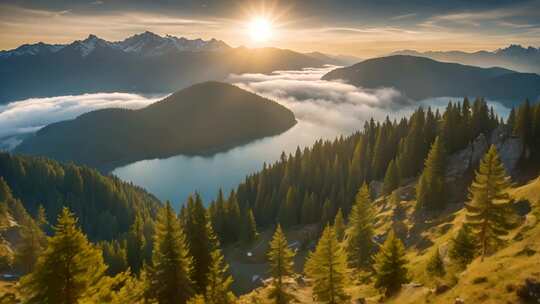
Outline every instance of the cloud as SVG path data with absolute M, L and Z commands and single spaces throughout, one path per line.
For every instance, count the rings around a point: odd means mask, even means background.
M 382 122 L 387 116 L 391 119 L 397 119 L 408 116 L 419 106 L 436 108 L 443 111 L 449 101 L 461 101 L 461 97 L 439 97 L 418 101 L 410 100 L 394 88 L 369 89 L 358 87 L 342 82 L 320 80 L 323 75 L 336 67 L 328 66 L 324 68 L 313 68 L 296 71 L 277 71 L 270 74 L 252 74 L 230 75 L 228 81 L 242 88 L 258 94 L 280 103 L 293 111 L 297 119 L 338 130 L 337 134 L 348 134 L 363 128 L 363 123 L 371 118 Z M 498 113 L 504 117 L 508 115 L 509 110 L 496 102 L 490 102 Z
M 123 108 L 136 109 L 141 108 L 161 99 L 156 97 L 150 98 L 134 94 L 124 93 L 98 93 L 96 94 L 87 94 L 75 96 L 63 96 L 47 98 L 33 98 L 10 103 L 6 105 L 0 105 L 0 147 L 8 148 L 12 148 L 20 142 L 20 136 L 35 132 L 44 126 L 59 121 L 72 119 L 82 114 L 93 110 L 107 108 Z
M 336 67 L 328 66 L 324 68 L 312 68 L 299 71 L 277 71 L 268 75 L 262 74 L 253 74 L 231 75 L 228 80 L 232 83 L 242 88 L 276 101 L 292 110 L 298 119 L 324 125 L 338 129 L 343 133 L 349 133 L 361 128 L 364 121 L 372 117 L 376 119 L 384 119 L 387 114 L 395 117 L 404 115 L 410 112 L 413 107 L 413 102 L 405 97 L 398 91 L 392 88 L 369 89 L 361 88 L 341 82 L 321 80 L 322 75 Z

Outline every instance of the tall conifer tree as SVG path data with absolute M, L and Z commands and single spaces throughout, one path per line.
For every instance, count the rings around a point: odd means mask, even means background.
M 348 257 L 349 265 L 355 268 L 370 268 L 372 261 L 372 254 L 376 243 L 373 240 L 374 232 L 373 230 L 374 214 L 372 209 L 368 186 L 364 183 L 360 188 L 356 196 L 356 199 L 351 212 L 349 215 L 348 224 L 345 234 L 345 247 Z
M 512 213 L 510 205 L 511 201 L 507 191 L 510 186 L 510 179 L 507 175 L 497 152 L 497 149 L 492 145 L 481 161 L 474 180 L 469 189 L 470 195 L 470 202 L 466 203 L 466 222 L 471 228 L 480 245 L 482 259 L 488 254 L 494 251 L 504 236 L 508 234 L 508 229 L 509 225 L 508 220 Z
M 313 280 L 313 291 L 314 297 L 318 302 L 332 304 L 345 303 L 349 300 L 350 296 L 345 292 L 345 288 L 348 284 L 350 280 L 347 271 L 347 258 L 342 246 L 339 242 L 335 231 L 333 227 L 327 226 L 324 230 L 320 239 L 314 252 L 310 253 L 306 262 L 305 269 L 306 275 Z
M 106 269 L 100 250 L 90 243 L 84 234 L 77 226 L 77 221 L 68 209 L 64 208 L 58 218 L 53 237 L 49 238 L 47 248 L 40 257 L 33 272 L 21 279 L 21 286 L 25 299 L 25 303 L 56 304 L 78 304 L 91 287 L 99 283 Z
M 270 266 L 270 273 L 272 277 L 272 290 L 269 297 L 274 300 L 276 304 L 289 303 L 293 297 L 293 296 L 286 292 L 284 285 L 284 278 L 293 274 L 293 259 L 295 254 L 288 246 L 287 240 L 279 224 L 278 225 L 270 243 L 270 248 L 268 254 L 268 258 Z
M 135 219 L 129 230 L 127 238 L 127 259 L 133 273 L 139 274 L 145 260 L 146 254 L 145 252 L 147 243 L 144 233 L 144 224 L 142 218 L 140 214 L 136 214 Z
M 419 212 L 431 212 L 438 211 L 444 208 L 445 204 L 445 197 L 444 192 L 446 152 L 441 139 L 437 137 L 431 147 L 431 149 L 425 162 L 425 167 L 418 184 L 416 191 L 417 198 L 416 211 Z
M 193 259 L 189 254 L 184 233 L 175 213 L 169 202 L 159 212 L 155 230 L 153 255 L 152 258 L 152 264 L 148 272 L 148 277 L 147 296 L 161 304 L 169 304 L 184 303 L 193 296 L 193 282 L 190 276 L 193 268 Z
M 399 186 L 400 182 L 399 170 L 396 166 L 396 164 L 395 160 L 391 160 L 387 168 L 383 184 L 383 193 L 387 195 L 389 194 Z
M 405 258 L 405 250 L 402 242 L 396 237 L 394 232 L 390 231 L 383 245 L 375 258 L 375 287 L 383 291 L 387 297 L 394 294 L 401 289 L 402 284 L 409 282 L 408 271 L 406 267 L 407 261 Z
M 195 195 L 189 197 L 186 206 L 184 223 L 184 232 L 186 236 L 186 242 L 189 254 L 193 259 L 193 265 L 192 278 L 196 286 L 197 293 L 203 293 L 207 285 L 207 276 L 212 260 L 211 253 L 217 246 L 217 240 L 213 232 L 209 218 L 198 193 L 193 194 Z

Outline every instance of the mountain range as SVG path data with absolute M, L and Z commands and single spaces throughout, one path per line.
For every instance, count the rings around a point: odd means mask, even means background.
M 536 48 L 531 46 L 525 47 L 518 45 L 511 45 L 505 48 L 501 48 L 494 51 L 486 51 L 484 50 L 475 52 L 451 51 L 433 51 L 421 52 L 413 50 L 401 50 L 393 53 L 390 55 L 408 55 L 425 57 L 440 61 L 460 63 L 469 65 L 473 65 L 483 67 L 491 67 L 498 66 L 522 72 L 540 73 L 540 48 Z
M 366 60 L 348 67 L 335 69 L 323 76 L 323 80 L 342 80 L 357 86 L 369 88 L 386 87 L 394 87 L 408 97 L 417 100 L 435 97 L 483 97 L 502 102 L 507 105 L 511 106 L 522 102 L 526 99 L 536 100 L 540 95 L 540 75 L 532 73 L 521 73 L 502 68 L 484 68 L 453 63 L 440 62 L 428 58 L 405 55 L 390 56 Z
M 51 124 L 24 140 L 16 149 L 18 153 L 47 156 L 62 161 L 70 161 L 98 168 L 105 171 L 125 163 L 150 158 L 166 157 L 181 154 L 209 154 L 260 138 L 281 133 L 293 126 L 296 122 L 294 115 L 290 110 L 274 102 L 229 84 L 216 82 L 204 82 L 179 91 L 158 102 L 139 110 L 115 109 L 98 110 L 84 114 L 75 119 Z
M 129 37 L 123 41 L 110 42 L 93 35 L 66 45 L 40 43 L 23 45 L 13 50 L 0 52 L 0 82 L 2 86 L 0 93 L 0 103 L 34 97 L 43 97 L 98 92 L 108 92 L 167 93 L 204 81 L 225 79 L 229 74 L 251 72 L 264 73 L 273 71 L 322 66 L 326 64 L 343 64 L 346 57 L 338 57 L 322 54 L 304 54 L 283 49 L 271 48 L 261 48 L 231 47 L 222 41 L 213 39 L 209 40 L 179 38 L 172 36 L 160 36 L 150 32 L 146 32 Z

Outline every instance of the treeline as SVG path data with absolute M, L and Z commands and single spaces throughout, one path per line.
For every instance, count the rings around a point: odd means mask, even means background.
M 44 158 L 26 157 L 13 155 L 6 153 L 0 153 L 0 176 L 4 179 L 11 189 L 14 197 L 22 201 L 26 209 L 31 214 L 37 214 L 39 207 L 43 207 L 49 222 L 54 225 L 56 221 L 56 217 L 66 205 L 78 218 L 83 231 L 88 235 L 91 240 L 110 240 L 120 238 L 127 233 L 138 213 L 143 219 L 150 219 L 155 218 L 160 202 L 153 196 L 142 189 L 122 181 L 112 176 L 103 176 L 96 170 L 71 164 L 63 164 Z
M 350 212 L 356 191 L 362 183 L 369 183 L 374 180 L 384 180 L 383 192 L 389 193 L 400 185 L 401 181 L 418 175 L 422 169 L 430 147 L 438 135 L 444 143 L 447 154 L 460 150 L 481 133 L 488 134 L 501 123 L 500 119 L 484 100 L 478 98 L 471 104 L 466 97 L 461 103 L 449 103 L 444 113 L 427 109 L 419 108 L 410 117 L 395 121 L 388 119 L 382 122 L 369 121 L 365 123 L 363 130 L 345 138 L 341 137 L 331 141 L 317 141 L 311 148 L 297 149 L 294 155 L 282 155 L 280 160 L 269 166 L 265 165 L 261 171 L 248 177 L 238 188 L 234 195 L 241 213 L 251 210 L 259 227 L 267 227 L 279 222 L 286 228 L 298 224 L 323 223 L 333 219 L 340 208 L 346 216 Z M 227 211 L 213 217 L 215 222 L 234 222 L 227 218 Z M 227 237 L 228 233 L 223 235 L 223 239 Z

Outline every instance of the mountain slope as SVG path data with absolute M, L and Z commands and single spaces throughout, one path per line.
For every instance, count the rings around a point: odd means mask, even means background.
M 175 93 L 161 101 L 140 110 L 112 109 L 99 110 L 82 115 L 76 119 L 52 124 L 42 129 L 34 136 L 27 139 L 17 148 L 17 152 L 47 156 L 63 161 L 71 161 L 101 168 L 110 168 L 121 163 L 149 158 L 164 157 L 180 154 L 206 154 L 229 148 L 239 144 L 263 137 L 279 134 L 295 124 L 294 114 L 283 106 L 229 84 L 214 82 L 206 82 L 188 88 Z
M 479 51 L 470 53 L 459 51 L 436 51 L 420 52 L 413 50 L 403 50 L 392 53 L 391 55 L 407 55 L 425 57 L 440 61 L 452 62 L 483 67 L 488 67 L 499 66 L 522 72 L 540 73 L 540 48 L 528 47 L 526 48 L 520 45 L 511 45 L 507 47 L 493 51 Z
M 421 57 L 398 55 L 366 60 L 352 66 L 333 70 L 322 77 L 326 80 L 334 80 L 341 79 L 355 85 L 371 88 L 378 87 L 394 87 L 414 99 L 420 99 L 445 96 L 478 96 L 505 102 L 509 104 L 522 102 L 525 98 L 534 99 L 540 97 L 540 76 L 535 74 L 520 73 L 501 68 L 482 68 L 451 63 L 444 63 Z
M 210 80 L 223 80 L 231 73 L 257 72 L 262 73 L 278 70 L 320 66 L 329 63 L 321 59 L 287 50 L 271 48 L 252 49 L 244 48 L 231 48 L 222 41 L 212 40 L 205 41 L 200 39 L 191 40 L 169 36 L 163 37 L 147 32 L 116 42 L 110 42 L 91 35 L 87 39 L 66 45 L 49 45 L 41 43 L 22 46 L 14 50 L 0 52 L 0 82 L 2 86 L 0 93 L 0 103 L 34 97 L 42 97 L 99 92 L 111 92 L 168 93 L 193 84 Z

